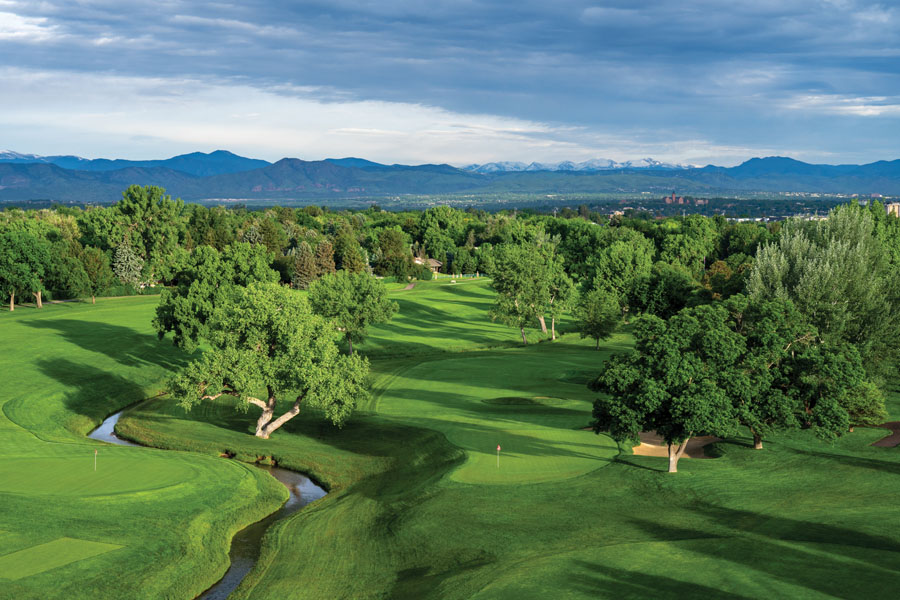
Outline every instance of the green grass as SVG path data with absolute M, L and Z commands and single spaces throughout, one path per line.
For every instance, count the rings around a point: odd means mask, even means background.
M 157 393 L 159 384 L 169 370 L 186 360 L 167 342 L 157 343 L 148 322 L 157 298 L 136 298 L 124 300 L 99 300 L 97 305 L 73 303 L 46 306 L 40 310 L 23 308 L 0 316 L 0 363 L 4 368 L 4 392 L 0 398 L 0 520 L 0 578 L 0 598 L 132 598 L 193 597 L 218 579 L 227 567 L 227 552 L 232 532 L 272 511 L 284 499 L 284 489 L 259 471 L 242 464 L 194 454 L 108 445 L 85 438 L 85 434 L 112 411 Z M 94 467 L 94 449 L 98 450 L 97 471 Z
M 47 571 L 72 563 L 121 548 L 117 545 L 67 538 L 59 539 L 4 555 L 0 559 L 0 578 L 12 580 L 16 580 Z
M 628 345 L 627 336 L 616 337 L 600 353 L 569 335 L 559 342 L 518 347 L 517 332 L 489 322 L 490 291 L 480 282 L 451 285 L 433 281 L 410 290 L 391 289 L 402 310 L 394 323 L 374 329 L 362 349 L 373 358 L 373 397 L 341 431 L 323 423 L 316 413 L 305 412 L 265 441 L 251 436 L 253 415 L 236 412 L 230 398 L 204 404 L 187 414 L 164 397 L 143 403 L 120 421 L 120 431 L 160 447 L 188 450 L 204 471 L 238 463 L 211 458 L 226 451 L 245 461 L 273 457 L 279 464 L 308 472 L 331 488 L 329 495 L 275 526 L 267 537 L 259 564 L 232 597 L 253 599 L 320 598 L 478 599 L 579 598 L 891 598 L 900 586 L 900 450 L 869 446 L 887 432 L 862 428 L 832 444 L 821 444 L 808 431 L 771 437 L 763 451 L 753 451 L 750 438 L 740 437 L 715 444 L 716 460 L 681 460 L 677 476 L 665 473 L 666 459 L 618 454 L 609 439 L 580 430 L 589 422 L 591 396 L 584 385 L 609 354 Z M 65 327 L 32 328 L 30 342 L 54 334 L 70 345 L 52 362 L 71 361 L 60 377 L 112 375 L 106 390 L 142 388 L 182 359 L 146 333 L 152 305 L 127 298 L 80 330 L 76 325 L 91 316 L 86 310 Z M 76 427 L 83 415 L 109 412 L 105 394 L 83 393 L 67 385 L 72 404 L 46 414 L 24 401 L 3 412 L 29 424 L 28 431 L 0 430 L 0 440 L 72 436 L 51 425 L 61 419 Z M 73 351 L 91 343 L 79 341 L 105 322 L 133 331 L 115 366 L 77 358 Z M 125 557 L 134 544 L 153 545 L 139 536 L 107 533 L 101 541 L 126 547 L 49 571 L 133 568 Z M 0 518 L 2 552 L 11 553 L 65 536 L 90 540 L 98 537 L 38 529 L 31 535 L 12 518 Z M 161 510 L 160 496 L 184 491 L 179 485 L 100 497 L 106 499 L 141 495 L 159 520 L 174 518 Z M 116 525 L 104 520 L 104 531 L 147 528 L 147 513 L 137 513 Z M 146 560 L 159 570 L 176 569 L 174 556 L 158 548 Z M 51 583 L 37 574 L 11 583 L 30 593 Z M 54 497 L 2 493 L 2 502 L 19 499 L 31 506 Z M 88 578 L 81 589 L 102 597 L 110 582 Z M 17 354 L 19 370 L 46 360 L 34 351 Z M 55 506 L 60 520 L 79 521 L 78 505 Z M 900 396 L 891 394 L 891 418 L 900 419 Z M 219 488 L 220 507 L 236 500 Z M 500 470 L 496 469 L 496 443 L 503 445 Z

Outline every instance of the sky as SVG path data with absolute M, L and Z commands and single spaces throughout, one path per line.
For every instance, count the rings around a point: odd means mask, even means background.
M 755 156 L 781 155 L 818 163 L 862 163 L 900 158 L 900 3 L 845 0 L 495 1 L 473 0 L 182 1 L 178 0 L 0 0 L 0 148 L 26 153 L 136 159 L 164 158 L 181 153 L 222 149 L 265 160 L 356 156 L 387 163 L 463 165 L 496 161 L 626 160 L 647 157 L 674 163 L 733 165 Z

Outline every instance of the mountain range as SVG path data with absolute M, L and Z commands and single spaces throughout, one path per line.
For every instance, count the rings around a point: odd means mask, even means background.
M 122 189 L 132 184 L 163 186 L 173 196 L 193 201 L 293 199 L 320 202 L 330 199 L 407 195 L 456 194 L 570 194 L 574 193 L 665 194 L 715 195 L 784 192 L 900 195 L 900 160 L 876 162 L 864 165 L 830 165 L 810 164 L 784 157 L 754 158 L 734 167 L 668 165 L 651 159 L 622 163 L 601 159 L 579 163 L 490 163 L 461 169 L 445 164 L 387 165 L 356 157 L 310 161 L 288 158 L 272 163 L 219 150 L 211 153 L 191 153 L 163 160 L 137 161 L 80 158 L 73 156 L 39 156 L 0 151 L 0 201 L 47 200 L 65 202 L 110 203 L 121 197 Z
M 673 164 L 661 162 L 651 158 L 646 158 L 633 161 L 619 162 L 609 159 L 598 158 L 576 163 L 571 161 L 565 161 L 553 163 L 496 162 L 467 165 L 464 170 L 485 174 L 509 172 L 536 171 L 573 171 L 584 172 L 603 171 L 621 169 L 661 169 L 666 170 L 695 168 L 694 165 Z

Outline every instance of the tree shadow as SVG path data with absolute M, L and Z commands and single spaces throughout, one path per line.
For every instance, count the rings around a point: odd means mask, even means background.
M 877 597 L 885 592 L 894 591 L 900 582 L 900 542 L 892 538 L 834 525 L 699 503 L 687 509 L 702 515 L 710 526 L 701 531 L 681 528 L 667 523 L 636 518 L 629 520 L 654 539 L 695 540 L 704 536 L 715 542 L 706 543 L 699 541 L 690 544 L 689 550 L 718 561 L 728 561 L 745 570 L 764 573 L 768 578 L 836 597 Z
M 55 331 L 67 341 L 85 350 L 102 354 L 126 366 L 136 366 L 157 365 L 172 370 L 182 368 L 192 357 L 164 340 L 158 340 L 155 336 L 141 333 L 131 328 L 99 322 L 71 319 L 47 319 L 30 321 L 26 323 L 30 327 Z
M 620 599 L 629 598 L 671 598 L 680 600 L 686 598 L 702 598 L 706 600 L 751 600 L 752 597 L 724 591 L 710 586 L 678 580 L 673 578 L 614 568 L 575 559 L 574 563 L 581 572 L 571 573 L 566 577 L 569 586 L 579 592 L 591 596 L 596 596 L 602 592 L 603 596 Z
M 71 415 L 86 417 L 94 426 L 115 411 L 145 398 L 146 394 L 144 389 L 127 378 L 103 370 L 92 366 L 64 359 L 52 360 L 40 360 L 35 363 L 40 372 L 65 386 L 67 390 L 62 396 L 62 414 L 58 414 L 49 403 L 46 411 L 36 411 L 32 409 L 33 417 L 44 421 L 32 423 L 33 427 L 46 430 L 53 427 L 63 427 L 81 435 L 85 422 L 71 419 Z

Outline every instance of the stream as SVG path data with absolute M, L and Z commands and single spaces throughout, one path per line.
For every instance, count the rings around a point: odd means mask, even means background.
M 309 503 L 326 495 L 326 491 L 315 484 L 303 474 L 282 468 L 256 465 L 257 467 L 267 471 L 288 489 L 289 497 L 285 504 L 278 510 L 260 521 L 252 524 L 237 532 L 232 539 L 229 553 L 230 565 L 226 573 L 220 580 L 198 597 L 199 600 L 222 600 L 228 597 L 255 565 L 259 557 L 262 539 L 268 528 L 277 521 L 294 513 Z M 119 445 L 132 446 L 140 445 L 120 438 L 113 431 L 122 411 L 118 411 L 103 421 L 101 425 L 91 432 L 88 437 L 97 440 Z

